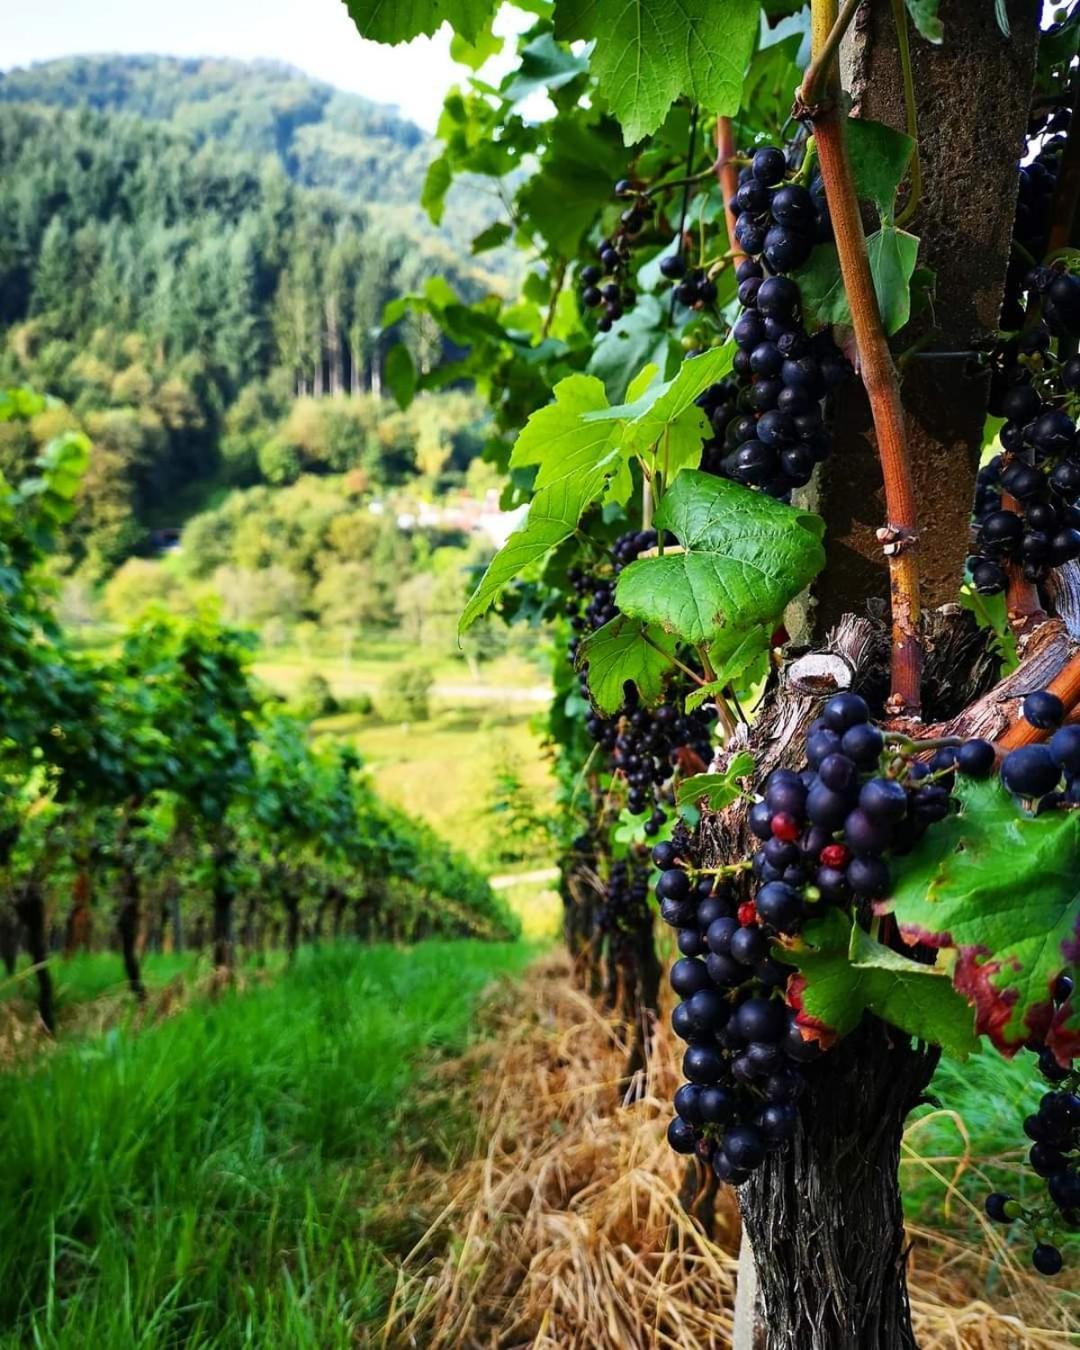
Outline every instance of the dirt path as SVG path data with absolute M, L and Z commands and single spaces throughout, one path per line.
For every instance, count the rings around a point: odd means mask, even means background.
M 556 880 L 559 876 L 559 870 L 555 867 L 514 874 L 501 875 L 489 878 L 489 884 L 494 891 L 503 890 L 519 884 L 543 883 Z

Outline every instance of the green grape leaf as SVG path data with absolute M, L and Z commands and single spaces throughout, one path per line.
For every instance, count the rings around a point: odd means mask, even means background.
M 415 394 L 417 385 L 417 372 L 410 353 L 403 344 L 399 343 L 389 349 L 384 364 L 384 378 L 397 403 L 403 410 L 409 406 Z
M 918 237 L 887 225 L 866 239 L 869 259 L 883 324 L 887 335 L 892 336 L 909 321 L 911 307 L 911 281 L 915 270 L 919 243 Z
M 644 829 L 649 820 L 649 814 L 645 812 L 635 815 L 624 807 L 621 811 L 611 836 L 612 842 L 615 846 L 614 856 L 618 858 L 625 857 L 633 846 L 647 845 L 650 849 L 660 842 L 671 839 L 678 817 L 675 813 L 668 817 L 657 833 L 649 835 Z
M 978 1048 L 971 1011 L 943 970 L 911 961 L 878 943 L 834 908 L 822 918 L 807 925 L 795 947 L 774 946 L 774 956 L 799 968 L 788 986 L 789 999 L 798 1011 L 797 1022 L 809 1038 L 828 1046 L 857 1027 L 867 1011 L 874 1014 L 912 1036 L 939 1046 L 959 1059 Z
M 1033 1033 L 1045 1035 L 1053 1017 L 1051 987 L 1058 974 L 1080 954 L 1080 812 L 1064 811 L 1033 817 L 1023 814 L 997 779 L 986 783 L 961 780 L 955 792 L 961 801 L 961 812 L 934 826 L 910 855 L 897 863 L 893 895 L 879 907 L 894 914 L 904 940 L 955 951 L 954 985 L 976 1008 L 976 1028 L 1006 1054 L 1014 1054 Z
M 654 364 L 664 373 L 675 370 L 682 354 L 667 322 L 667 310 L 656 296 L 644 295 L 630 311 L 596 342 L 587 369 L 603 380 L 608 396 L 614 403 L 629 397 L 628 386 L 632 376 L 645 364 Z
M 682 362 L 674 378 L 665 383 L 652 379 L 645 382 L 638 376 L 628 385 L 627 396 L 632 401 L 588 415 L 597 420 L 623 421 L 622 444 L 628 454 L 634 454 L 653 462 L 667 484 L 671 483 L 684 468 L 696 466 L 700 460 L 703 442 L 711 432 L 707 419 L 696 403 L 697 396 L 730 372 L 735 346 L 728 344 Z
M 940 44 L 944 36 L 944 28 L 938 12 L 940 0 L 906 0 L 907 8 L 915 27 L 924 38 L 933 43 Z
M 542 234 L 557 255 L 574 256 L 586 231 L 592 226 L 599 211 L 610 201 L 612 180 L 625 171 L 625 154 L 609 123 L 559 120 L 555 122 L 547 149 L 542 157 L 539 171 L 528 178 L 518 194 L 517 209 L 526 217 L 528 225 Z
M 472 240 L 470 250 L 474 256 L 498 247 L 507 242 L 512 234 L 512 228 L 510 224 L 504 221 L 495 221 L 475 236 Z
M 551 33 L 543 33 L 520 49 L 517 69 L 506 80 L 500 90 L 503 97 L 511 103 L 516 103 L 539 91 L 558 89 L 586 71 L 589 64 L 587 54 L 577 55 L 557 43 Z
M 453 173 L 450 163 L 445 155 L 440 155 L 429 164 L 420 193 L 420 204 L 434 224 L 441 223 L 445 207 L 446 195 L 452 183 Z
M 596 39 L 591 64 L 601 94 L 622 126 L 628 146 L 658 129 L 675 100 L 684 95 L 722 115 L 733 115 L 740 106 L 743 78 L 759 29 L 760 0 L 726 0 L 723 5 L 704 0 L 559 0 L 555 14 L 556 37 L 569 41 Z
M 1080 12 L 1074 7 L 1066 19 L 1055 27 L 1055 31 L 1044 32 L 1040 37 L 1038 49 L 1038 72 L 1037 89 L 1053 84 L 1053 71 L 1067 69 L 1080 52 Z
M 675 377 L 665 385 L 651 384 L 636 402 L 644 408 L 628 424 L 624 437 L 625 448 L 640 455 L 654 445 L 657 466 L 663 475 L 665 483 L 671 484 L 682 469 L 699 464 L 704 439 L 712 433 L 705 415 L 695 401 L 708 388 L 722 379 L 730 372 L 736 347 L 732 342 L 722 347 L 710 350 L 682 363 Z
M 912 138 L 881 123 L 861 118 L 849 118 L 846 123 L 846 135 L 858 198 L 875 202 L 882 218 L 891 219 L 897 190 L 907 170 L 915 146 Z
M 685 470 L 661 500 L 655 516 L 656 529 L 673 531 L 683 548 L 632 563 L 619 576 L 615 599 L 623 612 L 661 626 L 693 645 L 745 632 L 775 615 L 811 581 L 824 564 L 821 520 L 734 483 L 694 470 Z
M 685 698 L 685 711 L 689 713 L 694 711 L 708 701 L 722 695 L 728 684 L 728 679 L 720 678 L 696 687 Z
M 646 705 L 658 701 L 662 694 L 666 677 L 675 669 L 673 658 L 676 644 L 674 639 L 657 627 L 621 615 L 581 640 L 576 664 L 580 667 L 586 665 L 590 693 L 597 708 L 608 716 L 617 711 L 624 703 L 624 684 L 632 680 Z
M 495 7 L 494 0 L 392 0 L 344 0 L 345 7 L 362 37 L 392 45 L 408 41 L 420 35 L 432 35 L 445 21 L 469 43 L 475 43 L 485 27 Z
M 755 767 L 754 759 L 749 752 L 739 752 L 723 772 L 698 774 L 682 780 L 676 788 L 676 803 L 680 806 L 699 803 L 703 798 L 711 811 L 720 811 L 737 799 L 751 794 L 737 781 L 752 774 Z
M 654 363 L 650 362 L 644 366 L 630 382 L 626 390 L 626 401 L 632 404 L 645 397 L 651 389 L 655 382 L 659 382 L 660 372 L 659 367 Z
M 504 39 L 493 35 L 490 16 L 487 22 L 474 41 L 468 41 L 459 33 L 455 33 L 450 42 L 450 55 L 452 60 L 476 72 L 489 60 L 503 50 Z
M 510 468 L 538 465 L 533 497 L 525 521 L 495 556 L 465 608 L 458 625 L 461 633 L 487 610 L 508 583 L 539 560 L 571 534 L 585 511 L 601 496 L 610 477 L 615 473 L 622 452 L 614 442 L 617 428 L 609 422 L 585 421 L 583 414 L 605 409 L 607 402 L 601 382 L 593 376 L 577 374 L 560 381 L 554 388 L 555 401 L 531 415 L 516 442 L 510 460 Z
M 744 634 L 738 636 L 730 650 L 723 640 L 710 644 L 709 655 L 715 677 L 712 681 L 693 690 L 685 699 L 685 708 L 688 713 L 694 711 L 706 701 L 723 692 L 729 686 L 739 686 L 746 676 L 755 674 L 763 655 L 768 656 L 770 639 L 776 624 L 757 625 Z
M 911 281 L 914 274 L 919 242 L 918 238 L 890 225 L 883 227 L 868 238 L 867 245 L 874 285 L 886 332 L 892 336 L 909 320 L 911 305 Z M 817 327 L 833 324 L 851 325 L 851 317 L 834 243 L 815 247 L 806 267 L 798 273 L 803 307 L 808 323 Z

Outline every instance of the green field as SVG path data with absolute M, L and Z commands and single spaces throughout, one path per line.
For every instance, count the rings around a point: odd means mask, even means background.
M 392 1256 L 418 1236 L 408 1214 L 392 1211 L 393 1175 L 422 1161 L 445 1163 L 469 1142 L 469 1120 L 445 1098 L 425 1109 L 415 1093 L 427 1065 L 465 1045 L 477 1004 L 495 980 L 521 971 L 533 950 L 525 944 L 432 941 L 407 950 L 347 945 L 303 952 L 296 968 L 265 987 L 204 1002 L 135 1036 L 118 1032 L 66 1041 L 30 1069 L 6 1077 L 0 1105 L 0 1345 L 113 1349 L 172 1346 L 350 1347 L 366 1322 L 378 1317 L 394 1280 Z
M 381 721 L 378 715 L 344 712 L 316 720 L 313 728 L 319 734 L 346 738 L 358 748 L 381 794 L 430 823 L 445 839 L 495 874 L 547 866 L 552 856 L 542 822 L 554 810 L 554 787 L 538 723 L 546 705 L 545 676 L 534 662 L 509 655 L 481 668 L 481 681 L 474 684 L 463 661 L 441 661 L 431 669 L 435 678 L 429 719 L 407 723 Z M 335 696 L 344 700 L 373 691 L 405 670 L 412 658 L 408 645 L 389 639 L 370 646 L 361 660 L 348 662 L 325 656 L 304 657 L 295 650 L 258 663 L 255 672 L 271 689 L 288 697 L 314 672 L 326 679 Z M 531 828 L 523 830 L 500 820 L 507 778 L 519 784 L 519 801 L 532 818 Z

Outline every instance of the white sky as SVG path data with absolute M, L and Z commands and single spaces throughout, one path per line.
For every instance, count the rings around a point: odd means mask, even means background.
M 433 130 L 446 89 L 469 73 L 449 58 L 449 30 L 394 48 L 368 43 L 359 37 L 340 0 L 184 0 L 174 5 L 157 0 L 37 0 L 29 4 L 13 4 L 5 19 L 0 52 L 0 70 L 63 56 L 110 52 L 276 59 L 287 62 L 315 77 L 378 102 L 396 104 L 412 121 Z M 521 15 L 504 15 L 496 31 L 509 32 Z M 495 62 L 483 72 L 487 79 Z

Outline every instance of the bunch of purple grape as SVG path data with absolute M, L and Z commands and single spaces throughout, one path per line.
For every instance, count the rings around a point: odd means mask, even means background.
M 1031 1143 L 1028 1158 L 1031 1168 L 1044 1182 L 1050 1206 L 1026 1206 L 1007 1193 L 993 1192 L 985 1200 L 986 1214 L 994 1221 L 1009 1225 L 1020 1218 L 1038 1237 L 1030 1256 L 1034 1267 L 1041 1275 L 1056 1276 L 1063 1267 L 1062 1252 L 1056 1242 L 1045 1240 L 1059 1225 L 1073 1231 L 1080 1230 L 1080 1074 L 1074 1070 L 1072 1060 L 1067 1067 L 1036 1037 L 1027 1047 L 1037 1054 L 1039 1071 L 1052 1088 L 1043 1094 L 1037 1111 L 1025 1119 L 1023 1129 Z M 1073 978 L 1065 972 L 1057 978 L 1052 993 L 1057 1016 L 1061 1016 L 1073 994 Z
M 704 444 L 702 468 L 783 499 L 810 481 L 815 466 L 830 454 L 831 438 L 822 413 L 823 398 L 851 375 L 851 367 L 826 329 L 811 336 L 802 322 L 800 287 L 786 273 L 806 262 L 815 242 L 832 236 L 819 187 L 784 181 L 786 158 L 777 147 L 765 147 L 756 153 L 750 166 L 742 171 L 736 202 L 739 212 L 735 228 L 736 239 L 749 255 L 737 268 L 738 296 L 742 309 L 731 333 L 737 345 L 732 377 L 709 388 L 697 400 L 711 423 L 712 434 Z
M 637 189 L 630 180 L 621 180 L 615 184 L 616 196 L 633 199 L 622 212 L 616 230 L 597 247 L 598 263 L 589 264 L 580 269 L 578 276 L 581 283 L 581 302 L 585 308 L 602 310 L 596 326 L 599 331 L 607 332 L 636 301 L 636 294 L 628 283 L 630 261 L 635 244 L 647 224 L 652 212 L 652 205 L 648 197 Z
M 1080 396 L 1080 359 L 1070 354 L 1080 333 L 1080 281 L 1060 259 L 1050 266 L 1023 264 L 1021 257 L 1041 258 L 1046 251 L 1059 163 L 1066 138 L 1055 133 L 1068 125 L 1071 110 L 1064 105 L 1037 115 L 1028 131 L 1032 139 L 1044 137 L 1033 160 L 1019 169 L 1019 197 L 1014 227 L 1015 250 L 1007 274 L 1001 322 L 1004 329 L 1020 330 L 997 344 L 991 356 L 990 413 L 1007 419 L 998 436 L 1003 450 L 978 472 L 974 511 L 975 537 L 969 568 L 973 588 L 986 595 L 1006 590 L 1009 565 L 1018 569 L 1029 583 L 1038 584 L 1048 572 L 1080 557 L 1080 448 L 1074 415 Z
M 968 561 L 973 586 L 982 594 L 999 594 L 1007 585 L 1006 563 L 1019 566 L 1028 581 L 1038 583 L 1048 571 L 1080 557 L 1080 443 L 1074 418 L 1067 409 L 1080 393 L 1080 359 L 1074 357 L 1062 362 L 1048 355 L 1050 332 L 1042 325 L 1025 333 L 1021 340 L 1029 347 L 1035 339 L 1045 340 L 1045 346 L 1013 369 L 1017 377 L 1004 391 L 995 391 L 991 409 L 1007 419 L 999 434 L 1002 450 L 978 473 L 975 509 L 976 534 L 974 555 Z M 1080 277 L 1059 277 L 1076 296 L 1076 331 L 1080 335 Z M 1004 492 L 1013 500 L 1006 506 Z
M 831 905 L 865 916 L 871 901 L 889 894 L 889 858 L 909 851 L 927 829 L 952 811 L 950 787 L 957 773 L 987 778 L 996 766 L 995 748 L 983 739 L 938 747 L 924 760 L 917 742 L 891 740 L 871 720 L 867 703 L 856 693 L 843 693 L 828 700 L 806 736 L 806 769 L 774 769 L 747 818 L 758 845 L 749 864 L 696 872 L 666 843 L 654 848 L 661 917 L 677 930 L 681 957 L 671 969 L 671 986 L 683 1000 L 673 1013 L 672 1027 L 688 1044 L 682 1067 L 689 1082 L 678 1090 L 668 1138 L 675 1149 L 708 1160 L 719 1179 L 738 1185 L 794 1132 L 798 1117 L 795 1104 L 804 1084 L 800 1067 L 820 1056 L 818 1044 L 804 1039 L 799 1021 L 797 992 L 788 983 L 794 969 L 771 954 L 776 940 L 798 933 L 806 921 Z
M 823 399 L 849 377 L 852 369 L 827 330 L 810 336 L 800 321 L 798 286 L 788 277 L 762 277 L 759 264 L 750 260 L 740 265 L 739 275 L 758 286 L 739 285 L 747 307 L 735 324 L 733 335 L 738 346 L 731 377 L 706 389 L 697 401 L 709 420 L 712 433 L 703 446 L 702 469 L 785 500 L 793 490 L 809 483 L 816 465 L 829 456 L 833 441 L 823 413 Z
M 597 920 L 597 931 L 607 935 L 616 935 L 623 932 L 636 932 L 651 925 L 648 897 L 648 881 L 647 868 L 631 857 L 612 862 Z
M 1022 746 L 1009 752 L 1001 764 L 1001 778 L 1005 787 L 1017 796 L 1036 803 L 1040 814 L 1055 807 L 1080 805 L 1080 724 L 1064 725 L 1065 709 L 1061 699 L 1049 690 L 1036 690 L 1024 697 L 1022 709 L 1024 719 L 1041 731 L 1054 731 L 1048 742 Z
M 1019 247 L 1014 250 L 1007 270 L 1001 324 L 1004 329 L 1019 329 L 1024 322 L 1025 258 L 1041 259 L 1047 251 L 1057 180 L 1071 114 L 1071 107 L 1064 101 L 1053 107 L 1041 109 L 1029 121 L 1026 151 L 1018 170 L 1017 205 L 1013 228 L 1013 239 Z M 1032 149 L 1037 152 L 1029 159 Z
M 781 148 L 766 145 L 755 152 L 749 165 L 740 170 L 735 201 L 729 205 L 737 212 L 734 230 L 735 240 L 748 257 L 762 257 L 772 274 L 782 274 L 794 271 L 805 264 L 816 244 L 830 241 L 833 237 L 823 185 L 820 176 L 815 176 L 808 186 L 787 179 L 787 157 Z
M 687 714 L 679 710 L 681 690 L 673 687 L 668 701 L 652 710 L 641 705 L 635 686 L 627 683 L 621 715 L 606 717 L 592 709 L 586 719 L 586 729 L 591 738 L 611 756 L 611 767 L 622 774 L 628 786 L 627 806 L 636 816 L 653 807 L 644 828 L 647 835 L 657 835 L 668 817 L 657 797 L 657 789 L 670 779 L 681 752 L 689 751 L 705 764 L 711 756 L 711 729 L 716 713 L 703 707 Z M 568 606 L 575 636 L 597 630 L 619 615 L 614 597 L 617 574 L 658 541 L 654 530 L 625 533 L 613 543 L 611 570 L 602 575 L 572 568 L 568 574 L 574 595 Z M 582 693 L 588 698 L 587 668 L 578 674 Z M 571 661 L 576 660 L 579 636 L 572 638 L 568 652 Z

